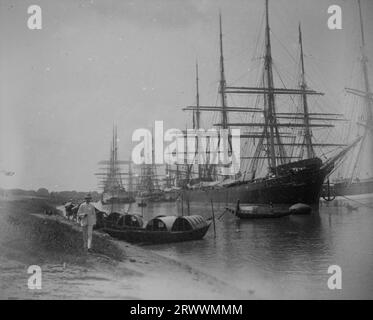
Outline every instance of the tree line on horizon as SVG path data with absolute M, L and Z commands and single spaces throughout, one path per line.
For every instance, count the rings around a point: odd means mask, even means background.
M 74 202 L 84 201 L 83 200 L 88 191 L 53 191 L 49 192 L 47 188 L 40 188 L 37 190 L 25 190 L 17 188 L 13 189 L 6 189 L 0 188 L 0 193 L 3 199 L 12 196 L 23 196 L 29 198 L 40 198 L 47 199 L 54 202 L 59 203 L 63 203 L 71 200 Z M 98 201 L 100 198 L 100 194 L 95 191 L 90 192 L 94 201 Z

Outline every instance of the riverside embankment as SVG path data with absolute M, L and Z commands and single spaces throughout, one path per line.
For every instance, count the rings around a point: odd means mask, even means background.
M 7 299 L 241 299 L 257 298 L 252 290 L 243 291 L 232 286 L 187 264 L 156 254 L 151 250 L 114 240 L 108 236 L 98 232 L 94 233 L 94 254 L 87 254 L 82 249 L 82 236 L 79 226 L 65 219 L 55 209 L 52 217 L 44 214 L 45 209 L 52 208 L 45 201 L 36 199 L 27 200 L 7 201 L 0 202 L 0 299 Z M 30 275 L 26 271 L 30 265 L 39 265 L 42 271 L 42 290 L 30 290 L 26 284 Z

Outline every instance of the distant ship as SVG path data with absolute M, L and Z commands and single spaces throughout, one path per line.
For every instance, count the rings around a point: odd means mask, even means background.
M 159 185 L 159 180 L 160 176 L 157 174 L 157 170 L 156 165 L 150 164 L 140 164 L 140 170 L 139 181 L 137 187 L 137 196 L 136 201 L 139 203 L 156 202 L 160 202 L 164 200 L 164 193 L 161 189 Z
M 180 196 L 181 189 L 178 185 L 177 176 L 173 176 L 172 174 L 172 170 L 169 165 L 166 165 L 165 169 L 166 173 L 165 178 L 165 185 L 162 190 L 163 190 L 164 196 L 164 201 L 169 202 L 173 202 L 177 200 Z
M 114 126 L 113 132 L 113 136 L 110 151 L 110 159 L 101 161 L 99 163 L 101 172 L 94 174 L 99 177 L 99 185 L 103 190 L 101 198 L 102 204 L 129 203 L 135 202 L 135 198 L 134 194 L 132 181 L 133 177 L 131 167 L 131 161 L 124 161 L 118 160 L 118 147 L 117 128 Z M 128 172 L 123 172 L 121 167 L 124 165 L 128 165 Z M 128 191 L 124 186 L 123 180 L 127 180 Z
M 138 204 L 142 205 L 149 202 L 171 202 L 176 201 L 180 193 L 180 189 L 177 185 L 176 178 L 172 176 L 172 170 L 170 170 L 168 165 L 165 166 L 165 174 L 160 174 L 158 171 L 158 165 L 155 165 L 153 160 L 152 164 L 142 164 L 138 166 L 140 172 L 138 176 L 137 191 L 137 196 L 136 200 Z M 152 155 L 154 161 L 154 151 Z
M 357 152 L 353 153 L 350 158 L 343 167 L 344 170 L 339 171 L 339 177 L 333 181 L 330 190 L 325 190 L 324 194 L 330 193 L 333 197 L 338 196 L 373 194 L 373 94 L 371 90 L 369 81 L 368 62 L 366 51 L 366 45 L 364 28 L 361 4 L 360 0 L 358 0 L 360 22 L 361 40 L 361 78 L 364 89 L 358 89 L 346 88 L 346 92 L 358 98 L 353 102 L 351 118 L 353 118 L 356 126 L 350 126 L 350 130 L 346 130 L 347 136 L 357 135 L 363 137 L 356 148 Z
M 359 138 L 349 145 L 316 141 L 313 129 L 329 129 L 335 127 L 331 122 L 344 120 L 340 114 L 322 113 L 310 111 L 308 96 L 320 96 L 324 94 L 311 90 L 306 83 L 301 26 L 299 25 L 300 74 L 299 87 L 294 89 L 275 87 L 269 20 L 268 0 L 265 0 L 265 39 L 262 70 L 257 87 L 228 86 L 226 82 L 223 49 L 222 20 L 220 14 L 220 83 L 219 87 L 220 105 L 210 106 L 201 106 L 199 102 L 198 75 L 198 64 L 196 82 L 197 86 L 196 105 L 184 108 L 184 110 L 193 112 L 193 129 L 200 130 L 200 112 L 220 112 L 220 123 L 214 123 L 218 128 L 230 130 L 235 127 L 243 128 L 251 130 L 241 134 L 241 140 L 247 142 L 246 156 L 241 157 L 240 172 L 234 176 L 227 176 L 221 173 L 221 166 L 207 163 L 188 166 L 178 165 L 175 171 L 187 167 L 184 171 L 183 197 L 189 201 L 204 202 L 211 200 L 216 202 L 235 203 L 240 199 L 240 203 L 286 204 L 304 203 L 318 208 L 323 184 L 326 179 L 345 156 L 358 142 Z M 255 107 L 239 106 L 228 106 L 227 94 L 236 95 L 256 95 Z M 279 110 L 277 102 L 280 95 L 290 97 L 291 108 Z M 232 113 L 241 114 L 241 122 L 230 122 L 229 118 Z M 323 155 L 322 148 L 328 148 L 328 152 L 331 156 L 322 160 L 317 154 Z M 294 97 L 299 98 L 299 103 L 294 102 Z

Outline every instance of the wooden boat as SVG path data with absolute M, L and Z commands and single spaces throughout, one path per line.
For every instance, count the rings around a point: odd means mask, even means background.
M 205 220 L 202 216 L 196 215 L 186 216 L 181 217 L 171 216 L 158 216 L 148 222 L 145 228 L 137 227 L 130 227 L 117 225 L 115 226 L 105 226 L 102 230 L 115 238 L 133 243 L 155 244 L 160 243 L 166 243 L 188 241 L 202 239 L 208 231 L 211 221 Z
M 126 214 L 115 212 L 110 213 L 108 215 L 100 211 L 96 216 L 97 217 L 96 228 L 103 230 L 106 228 L 118 228 L 122 229 L 127 228 L 142 228 L 144 223 L 142 217 L 138 215 L 132 214 Z
M 360 37 L 361 41 L 360 46 L 360 74 L 357 74 L 353 77 L 357 80 L 354 85 L 345 88 L 346 93 L 356 97 L 350 101 L 352 107 L 346 116 L 351 122 L 344 137 L 350 137 L 358 134 L 362 139 L 352 155 L 346 165 L 340 167 L 340 172 L 334 176 L 334 183 L 323 190 L 323 198 L 328 201 L 334 200 L 336 196 L 348 196 L 359 195 L 365 198 L 370 197 L 373 193 L 373 163 L 372 159 L 373 131 L 373 116 L 372 112 L 373 108 L 372 90 L 370 81 L 372 74 L 369 69 L 368 48 L 369 46 L 366 40 L 363 17 L 363 9 L 359 0 L 357 2 L 359 15 L 360 29 Z M 357 208 L 348 209 L 356 210 Z M 369 1 L 364 1 L 368 4 Z M 330 192 L 332 196 L 330 199 Z
M 276 218 L 280 218 L 291 214 L 287 206 L 276 206 L 263 204 L 259 205 L 257 204 L 253 205 L 249 204 L 240 205 L 239 200 L 235 209 L 229 208 L 225 208 L 230 212 L 234 214 L 241 219 L 257 219 Z
M 288 207 L 300 201 L 318 208 L 321 190 L 325 180 L 345 156 L 358 142 L 360 138 L 348 145 L 327 141 L 314 141 L 313 128 L 324 129 L 334 127 L 333 122 L 343 120 L 343 115 L 317 111 L 307 98 L 324 94 L 311 89 L 307 84 L 303 50 L 302 30 L 299 25 L 299 57 L 297 64 L 300 68 L 300 78 L 299 85 L 293 88 L 276 85 L 271 44 L 271 29 L 269 21 L 269 0 L 265 0 L 265 24 L 263 49 L 260 54 L 263 65 L 256 81 L 257 86 L 230 85 L 225 73 L 223 49 L 223 36 L 221 15 L 219 20 L 220 78 L 218 92 L 220 99 L 218 104 L 200 106 L 199 100 L 199 86 L 198 65 L 196 65 L 196 105 L 183 107 L 184 111 L 193 112 L 193 128 L 197 137 L 200 129 L 200 113 L 209 112 L 214 114 L 213 119 L 219 114 L 221 120 L 213 126 L 229 131 L 234 128 L 240 128 L 246 133 L 236 138 L 243 139 L 241 146 L 248 144 L 253 147 L 242 148 L 241 162 L 236 159 L 241 167 L 249 168 L 249 175 L 242 171 L 229 174 L 224 173 L 230 167 L 218 161 L 214 164 L 207 155 L 216 152 L 210 149 L 211 145 L 195 146 L 198 151 L 194 158 L 208 159 L 202 166 L 197 160 L 189 166 L 176 166 L 175 173 L 180 176 L 180 168 L 186 180 L 182 185 L 183 197 L 191 203 L 204 203 L 208 199 L 222 203 L 234 203 L 239 199 L 243 202 L 257 205 L 266 204 L 268 209 L 272 203 L 278 206 L 286 204 Z M 228 102 L 228 95 L 241 95 L 255 96 L 260 102 L 253 108 L 242 107 Z M 227 146 L 228 154 L 233 153 L 233 145 L 229 140 L 230 134 L 224 136 L 220 134 L 218 138 L 219 143 Z M 296 110 L 282 99 L 278 99 L 280 95 L 293 99 L 292 96 L 298 96 L 301 100 Z M 263 217 L 281 216 L 286 213 L 264 209 Z M 371 95 L 371 90 L 362 91 L 354 90 L 366 98 Z M 179 155 L 188 158 L 191 154 L 183 150 Z M 344 147 L 344 149 L 332 151 L 321 151 L 335 148 Z M 199 174 L 195 184 L 190 184 L 196 174 Z M 330 152 L 336 154 L 324 159 L 326 154 Z M 232 117 L 230 113 L 239 113 L 240 117 Z M 230 182 L 225 181 L 229 175 Z M 249 213 L 250 218 L 255 213 Z M 369 121 L 368 127 L 372 127 Z M 320 136 L 329 137 L 325 134 Z

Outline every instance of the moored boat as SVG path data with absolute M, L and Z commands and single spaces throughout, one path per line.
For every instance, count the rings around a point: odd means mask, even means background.
M 101 229 L 106 228 L 121 228 L 119 229 L 128 228 L 142 228 L 144 223 L 142 217 L 138 215 L 134 214 L 124 214 L 116 212 L 113 212 L 108 215 L 100 214 L 97 218 L 97 227 Z
M 208 231 L 211 221 L 208 221 L 201 216 L 197 215 L 193 215 L 191 216 L 185 216 L 181 217 L 171 216 L 158 216 L 148 222 L 145 228 L 137 227 L 117 226 L 105 226 L 102 230 L 115 238 L 133 243 L 155 244 L 160 243 L 166 243 L 188 241 L 202 239 Z
M 216 202 L 233 204 L 239 199 L 241 203 L 286 205 L 288 207 L 297 203 L 304 203 L 317 209 L 324 182 L 340 163 L 348 152 L 359 142 L 360 138 L 344 145 L 324 138 L 330 135 L 321 133 L 334 127 L 336 122 L 345 121 L 343 115 L 313 110 L 315 103 L 311 104 L 310 100 L 324 95 L 324 93 L 312 89 L 307 85 L 301 26 L 299 25 L 299 80 L 296 88 L 283 83 L 281 87 L 275 86 L 274 61 L 272 57 L 271 35 L 269 20 L 269 1 L 265 0 L 265 20 L 264 45 L 261 54 L 263 65 L 255 86 L 232 86 L 227 84 L 224 63 L 222 21 L 220 16 L 220 78 L 219 89 L 220 103 L 208 106 L 199 104 L 198 73 L 198 65 L 196 69 L 196 106 L 186 106 L 183 110 L 193 112 L 193 128 L 196 132 L 196 152 L 181 150 L 181 154 L 187 158 L 195 153 L 193 164 L 185 166 L 184 174 L 186 182 L 183 187 L 183 197 L 190 202 L 204 202 L 210 199 Z M 214 149 L 213 136 L 200 134 L 200 112 L 210 112 L 214 114 L 211 120 L 213 125 L 226 133 L 217 134 L 218 145 L 226 146 L 228 153 L 228 165 L 215 160 L 225 153 Z M 228 103 L 228 95 L 247 96 L 254 106 L 242 106 Z M 245 130 L 238 138 L 245 142 L 237 145 L 240 150 L 236 157 L 233 150 L 234 128 Z M 286 98 L 296 102 L 294 106 L 281 101 Z M 198 182 L 193 186 L 194 176 L 198 174 Z M 216 122 L 216 113 L 220 113 L 220 121 Z M 235 169 L 228 173 L 227 167 Z M 194 163 L 198 166 L 198 170 L 194 170 Z M 198 143 L 204 139 L 208 142 Z M 211 185 L 206 186 L 207 180 Z
M 101 198 L 102 205 L 114 204 L 135 203 L 135 194 L 133 190 L 133 185 L 132 162 L 120 160 L 118 158 L 118 145 L 117 128 L 114 126 L 113 132 L 113 136 L 110 149 L 110 156 L 109 160 L 104 160 L 99 162 L 100 167 L 100 171 L 94 174 L 99 177 L 99 186 L 103 188 L 103 192 Z M 123 172 L 122 168 L 123 164 L 128 166 L 127 172 Z M 125 188 L 124 180 L 128 186 Z
M 331 194 L 335 197 L 336 196 L 342 196 L 365 195 L 373 195 L 373 178 L 368 178 L 366 179 L 356 179 L 352 181 L 349 179 L 342 181 L 338 181 L 333 184 L 330 189 Z M 327 189 L 323 192 L 324 196 L 328 194 Z
M 357 1 L 359 12 L 360 34 L 361 38 L 360 49 L 360 56 L 361 74 L 357 77 L 353 77 L 358 80 L 350 87 L 345 89 L 346 93 L 351 97 L 348 104 L 352 104 L 346 116 L 351 121 L 345 129 L 343 140 L 347 140 L 350 136 L 361 136 L 362 138 L 354 152 L 349 155 L 348 161 L 337 171 L 335 176 L 331 178 L 332 185 L 325 189 L 323 195 L 324 199 L 329 201 L 334 199 L 339 196 L 360 196 L 366 198 L 373 196 L 373 99 L 371 86 L 369 81 L 371 74 L 369 71 L 368 46 L 366 42 L 363 17 L 363 9 L 360 0 Z
M 259 219 L 276 218 L 280 218 L 291 214 L 287 205 L 279 205 L 273 206 L 275 205 L 257 204 L 244 204 L 242 205 L 238 202 L 235 209 L 229 208 L 225 208 L 236 216 L 241 219 Z

